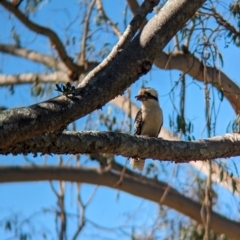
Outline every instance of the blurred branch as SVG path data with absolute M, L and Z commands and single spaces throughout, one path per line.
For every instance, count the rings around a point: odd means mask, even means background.
M 0 52 L 1 52 L 13 55 L 13 56 L 17 56 L 40 63 L 44 65 L 49 68 L 51 68 L 55 70 L 57 70 L 57 75 L 60 70 L 64 76 L 68 71 L 67 67 L 60 61 L 53 57 L 31 50 L 29 50 L 25 48 L 21 48 L 17 47 L 14 45 L 4 44 L 0 44 Z M 86 62 L 83 71 L 80 73 L 85 73 L 90 71 L 96 67 L 99 63 L 94 61 L 89 61 L 91 62 Z M 62 81 L 60 76 L 59 79 L 56 79 L 55 83 L 61 81 Z M 5 82 L 5 85 L 12 85 L 12 83 L 8 84 L 8 82 Z M 43 82 L 47 82 L 46 78 L 43 78 Z M 52 82 L 51 77 L 50 78 L 49 82 Z M 42 77 L 45 74 L 41 74 Z M 16 76 L 18 75 L 14 75 L 12 76 Z M 40 83 L 41 79 L 39 79 Z M 3 74 L 2 77 L 4 76 Z M 68 80 L 69 82 L 69 77 Z
M 212 84 L 214 86 L 224 94 L 224 95 L 229 101 L 237 114 L 240 113 L 240 89 L 237 84 L 227 77 L 223 72 L 216 68 L 208 66 L 203 66 L 203 63 L 196 57 L 190 53 L 185 54 L 182 52 L 176 52 L 169 54 L 167 54 L 161 51 L 154 60 L 154 64 L 160 68 L 168 70 L 173 69 L 178 69 L 188 74 L 197 80 L 203 82 Z
M 53 83 L 53 84 L 61 82 L 65 82 L 65 83 L 69 82 L 69 80 L 68 75 L 62 72 L 55 72 L 53 73 L 43 74 L 31 73 L 26 73 L 11 75 L 0 74 L 0 86 L 5 86 L 21 84 L 44 83 Z
M 102 0 L 98 0 L 96 1 L 97 7 L 97 9 L 101 17 L 105 20 L 107 24 L 111 26 L 114 33 L 120 38 L 122 35 L 121 31 L 117 28 L 117 25 L 112 22 L 106 14 L 103 7 L 102 2 Z
M 14 45 L 8 44 L 0 44 L 0 52 L 1 52 L 24 58 L 28 60 L 32 60 L 32 61 L 40 63 L 50 68 L 52 68 L 56 70 L 65 71 L 66 73 L 67 69 L 66 66 L 60 61 L 53 57 L 31 50 L 24 48 L 20 48 Z
M 217 12 L 215 8 L 213 8 L 209 9 L 213 12 L 212 16 L 214 17 L 218 24 L 224 27 L 224 28 L 232 33 L 233 33 L 237 36 L 240 36 L 240 32 L 238 31 L 237 30 L 237 29 L 226 20 Z
M 225 158 L 237 156 L 240 156 L 240 134 L 227 134 L 223 136 L 218 136 L 206 139 L 198 140 L 190 142 L 178 141 L 170 141 L 156 138 L 152 138 L 140 136 L 133 136 L 125 133 L 107 132 L 67 132 L 67 131 L 55 137 L 55 139 L 46 135 L 37 137 L 26 141 L 27 142 L 18 143 L 5 148 L 0 148 L 0 154 L 6 154 L 10 153 L 15 154 L 39 153 L 44 154 L 68 154 L 91 153 L 104 153 L 121 155 L 125 157 L 129 157 L 150 158 L 163 161 L 168 161 L 178 163 L 184 163 L 196 160 L 206 161 L 206 159 Z
M 54 47 L 58 53 L 61 59 L 66 65 L 70 71 L 79 75 L 84 71 L 83 66 L 78 65 L 73 62 L 72 58 L 67 55 L 65 48 L 58 36 L 54 31 L 48 28 L 39 25 L 35 23 L 30 20 L 17 8 L 9 2 L 4 0 L 0 0 L 0 4 L 10 12 L 14 14 L 24 25 L 33 31 L 39 34 L 43 35 L 47 37 L 51 40 L 51 43 Z
M 127 2 L 134 16 L 136 14 L 139 8 L 139 4 L 138 4 L 137 0 L 127 0 Z M 140 32 L 146 24 L 147 22 L 146 18 L 145 18 L 139 28 Z
M 86 56 L 85 58 L 86 50 L 86 43 L 87 39 L 88 35 L 87 37 L 89 30 L 89 22 L 92 11 L 95 4 L 96 0 L 92 0 L 90 4 L 89 5 L 88 11 L 86 16 L 85 17 L 85 21 L 83 33 L 82 38 L 81 49 L 79 57 L 79 65 L 84 66 L 84 65 L 86 61 Z
M 0 182 L 4 183 L 8 182 L 41 181 L 47 181 L 52 180 L 76 182 L 83 182 L 91 184 L 95 184 L 112 188 L 116 187 L 116 183 L 118 182 L 121 172 L 112 171 L 104 172 L 99 171 L 99 169 L 90 169 L 66 167 L 58 167 L 41 166 L 37 167 L 0 167 Z M 158 204 L 165 191 L 168 187 L 168 192 L 162 202 L 165 205 L 176 210 L 202 224 L 202 220 L 200 215 L 201 205 L 191 199 L 184 196 L 173 188 L 169 187 L 169 185 L 159 181 L 151 180 L 133 173 L 132 176 L 125 174 L 124 179 L 121 185 L 116 188 L 134 195 L 157 203 Z M 217 213 L 211 211 L 211 228 L 218 233 L 223 233 L 232 238 L 236 239 L 240 239 L 240 230 L 239 223 L 225 218 Z

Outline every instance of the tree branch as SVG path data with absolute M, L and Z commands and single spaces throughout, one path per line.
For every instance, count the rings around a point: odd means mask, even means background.
M 17 56 L 40 63 L 50 68 L 64 72 L 68 72 L 68 69 L 65 64 L 55 58 L 48 55 L 24 48 L 19 48 L 14 45 L 4 44 L 0 44 L 0 52 L 2 52 L 16 56 Z M 84 69 L 81 73 L 85 73 L 90 71 L 98 65 L 100 63 L 93 61 L 86 63 Z M 60 78 L 57 80 L 59 81 L 62 79 Z M 42 80 L 45 81 L 45 80 L 46 79 Z M 52 80 L 49 81 L 52 82 Z M 5 84 L 8 85 L 8 83 Z
M 230 79 L 222 72 L 218 69 L 211 67 L 207 66 L 203 66 L 203 63 L 196 57 L 192 53 L 185 54 L 182 52 L 176 52 L 168 54 L 160 50 L 154 60 L 154 64 L 158 67 L 165 70 L 176 69 L 180 70 L 188 74 L 198 81 L 205 82 L 209 83 L 215 86 L 218 90 L 222 91 L 224 95 L 229 101 L 233 107 L 236 113 L 239 114 L 240 112 L 240 89 L 237 84 L 236 84 Z M 133 14 L 135 14 L 139 6 L 138 2 L 135 0 L 127 0 Z M 219 18 L 222 16 L 217 15 L 213 17 Z M 214 9 L 211 10 L 214 11 Z
M 155 17 L 151 19 L 140 34 L 136 36 L 134 40 L 115 58 L 103 72 L 93 77 L 82 85 L 75 91 L 75 95 L 70 97 L 62 96 L 25 108 L 12 109 L 0 112 L 0 146 L 3 148 L 13 144 L 33 137 L 44 133 L 56 131 L 60 129 L 65 128 L 67 124 L 99 108 L 122 92 L 142 75 L 147 73 L 150 69 L 153 61 L 156 55 L 156 49 L 162 49 L 172 37 L 180 28 L 194 13 L 205 0 L 198 0 L 194 1 L 188 0 L 169 0 Z
M 233 176 L 225 170 L 221 168 L 216 164 L 212 162 L 212 170 L 211 176 L 213 181 L 219 184 L 238 195 L 240 194 L 240 179 L 236 177 Z M 126 98 L 122 96 L 119 96 L 110 102 L 124 111 L 127 112 L 129 107 L 129 99 Z M 203 173 L 208 176 L 209 172 L 209 164 L 205 161 L 191 161 L 190 164 Z M 166 128 L 162 127 L 159 136 L 160 137 L 166 140 L 175 141 L 181 141 L 179 140 L 181 139 L 174 135 L 169 131 Z M 131 116 L 133 119 L 136 115 L 139 109 L 135 104 L 131 103 Z M 235 186 L 233 185 L 233 181 L 235 182 Z
M 86 84 L 90 79 L 104 70 L 109 64 L 109 62 L 113 61 L 127 46 L 135 35 L 141 24 L 145 19 L 146 15 L 150 13 L 153 9 L 159 2 L 159 0 L 155 0 L 151 1 L 147 0 L 144 0 L 142 4 L 140 5 L 136 14 L 131 21 L 122 35 L 119 40 L 110 53 L 95 69 L 88 74 L 84 80 L 80 85 Z
M 65 50 L 65 48 L 61 41 L 55 32 L 48 28 L 39 25 L 35 23 L 30 20 L 17 8 L 9 2 L 4 0 L 0 0 L 0 4 L 5 8 L 12 13 L 27 27 L 33 31 L 39 34 L 43 35 L 47 37 L 51 40 L 52 45 L 54 46 L 58 53 L 61 59 L 66 65 L 68 69 L 77 74 L 80 75 L 84 70 L 83 66 L 80 66 L 74 63 L 73 62 L 72 58 L 70 58 L 67 54 Z
M 8 44 L 0 44 L 0 52 L 1 52 L 24 58 L 28 60 L 32 60 L 32 61 L 40 63 L 50 68 L 61 71 L 67 71 L 67 67 L 60 61 L 53 57 L 31 50 L 24 48 L 20 48 L 14 45 Z
M 59 72 L 55 71 L 57 72 L 46 74 L 28 73 L 8 75 L 0 74 L 0 86 L 14 85 L 18 84 L 22 84 L 41 83 L 52 83 L 65 82 L 65 83 L 69 82 L 69 78 L 67 74 L 62 72 Z
M 191 76 L 195 79 L 202 82 L 207 82 L 215 86 L 218 90 L 222 91 L 224 95 L 229 101 L 236 113 L 240 113 L 240 89 L 236 83 L 229 78 L 226 74 L 219 70 L 215 68 L 207 66 L 203 66 L 206 70 L 207 74 L 205 76 L 204 74 L 202 62 L 196 57 L 192 54 L 185 54 L 182 52 L 176 52 L 168 54 L 161 51 L 154 60 L 154 64 L 160 68 L 165 70 L 176 69 L 180 70 L 187 74 Z M 34 61 L 38 61 L 48 66 L 53 67 L 54 65 L 57 70 L 62 68 L 62 62 L 55 63 L 55 59 L 46 55 L 42 54 L 32 51 L 16 47 L 12 45 L 8 45 L 0 44 L 0 51 L 14 54 L 15 55 L 21 56 Z M 53 82 L 58 80 L 62 82 L 66 82 L 68 81 L 64 75 L 58 78 L 59 74 L 57 73 L 51 74 L 41 74 L 33 76 L 29 75 L 10 75 L 5 77 L 5 75 L 0 75 L 0 85 L 9 85 L 21 83 L 31 83 L 31 76 L 33 82 L 37 77 L 39 82 Z M 93 70 L 92 69 L 99 64 L 97 63 L 93 62 L 87 64 L 88 68 L 87 71 Z M 59 64 L 59 66 L 55 66 L 54 64 Z
M 239 37 L 240 37 L 240 32 L 232 25 L 217 12 L 215 8 L 211 8 L 211 10 L 213 13 L 213 15 L 212 15 L 215 19 L 219 25 L 223 26 L 225 29 Z
M 90 169 L 66 167 L 54 167 L 41 166 L 37 167 L 0 167 L 0 182 L 4 183 L 9 182 L 32 181 L 47 181 L 52 180 L 76 182 L 81 182 L 98 185 L 106 186 L 112 188 L 116 188 L 134 195 L 160 204 L 160 199 L 162 199 L 161 204 L 165 205 L 176 210 L 200 223 L 203 223 L 200 214 L 201 208 L 201 204 L 197 203 L 191 199 L 184 196 L 168 185 L 159 181 L 147 179 L 136 174 L 131 175 L 125 174 L 121 186 L 115 184 L 119 181 L 121 173 L 115 171 L 103 172 L 98 169 Z M 232 238 L 236 239 L 240 239 L 240 230 L 239 223 L 225 218 L 217 213 L 211 211 L 211 223 L 210 227 L 215 231 L 219 233 L 223 233 Z M 168 191 L 163 200 L 162 197 L 165 192 L 166 188 L 168 188 Z
M 199 160 L 206 161 L 206 159 L 224 158 L 236 156 L 240 156 L 240 134 L 228 134 L 207 139 L 189 142 L 181 141 L 170 141 L 161 139 L 138 136 L 133 136 L 125 133 L 107 132 L 64 132 L 53 140 L 52 136 L 41 136 L 21 143 L 15 144 L 6 148 L 0 148 L 0 154 L 6 154 L 10 153 L 15 154 L 40 153 L 45 154 L 68 154 L 91 153 L 104 153 L 121 155 L 125 157 L 130 157 L 149 158 L 178 163 L 183 163 L 195 160 Z
M 84 65 L 86 61 L 86 55 L 85 57 L 86 49 L 86 45 L 87 37 L 89 30 L 89 22 L 96 0 L 92 0 L 90 4 L 89 3 L 89 8 L 87 13 L 85 17 L 85 21 L 84 26 L 82 39 L 81 44 L 81 49 L 78 62 L 79 62 L 79 65 Z
M 202 62 L 196 57 L 192 54 L 185 54 L 182 52 L 176 52 L 169 54 L 163 53 L 165 52 L 160 51 L 154 60 L 154 64 L 160 68 L 168 70 L 173 69 L 177 69 L 182 71 L 188 74 L 197 80 L 202 82 L 209 83 L 216 87 L 218 90 L 222 91 L 225 97 L 227 98 L 237 114 L 240 114 L 240 89 L 237 84 L 227 77 L 224 73 L 217 69 L 209 66 L 203 66 Z
M 107 23 L 108 24 L 112 27 L 112 29 L 115 34 L 116 35 L 120 38 L 122 35 L 121 31 L 118 29 L 117 25 L 112 22 L 106 14 L 103 8 L 102 4 L 102 0 L 98 0 L 96 1 L 97 7 L 97 9 L 100 15 Z

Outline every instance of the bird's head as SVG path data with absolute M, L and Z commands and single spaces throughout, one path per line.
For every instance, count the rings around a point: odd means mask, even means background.
M 158 102 L 158 94 L 156 90 L 152 88 L 148 87 L 149 88 L 143 88 L 139 90 L 141 91 L 139 91 L 137 96 L 135 96 L 136 99 L 142 102 L 150 100 L 154 100 Z

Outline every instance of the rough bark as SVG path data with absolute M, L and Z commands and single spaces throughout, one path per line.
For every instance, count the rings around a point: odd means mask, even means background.
M 0 153 L 5 154 L 9 153 L 16 154 L 38 153 L 45 154 L 67 154 L 90 153 L 104 153 L 120 155 L 127 157 L 133 157 L 157 159 L 163 161 L 169 161 L 178 163 L 182 163 L 196 160 L 200 160 L 204 161 L 217 158 L 225 158 L 233 156 L 240 156 L 240 134 L 228 134 L 223 136 L 219 136 L 207 139 L 190 142 L 180 141 L 170 141 L 157 138 L 153 138 L 138 136 L 133 136 L 125 133 L 111 132 L 65 132 L 60 135 L 54 137 L 45 135 L 27 141 L 22 143 L 15 144 L 7 148 L 0 148 Z

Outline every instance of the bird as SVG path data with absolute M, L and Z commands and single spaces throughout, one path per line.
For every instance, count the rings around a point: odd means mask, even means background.
M 147 88 L 141 88 L 139 91 L 137 96 L 135 96 L 136 100 L 141 101 L 141 109 L 137 112 L 134 123 L 134 135 L 138 135 L 157 138 L 160 132 L 163 122 L 163 115 L 162 110 L 160 106 L 158 97 L 158 93 L 155 89 L 150 87 L 145 87 Z M 130 161 L 130 165 L 131 165 L 133 169 L 137 169 L 141 171 L 142 171 L 144 167 L 145 159 L 139 158 L 131 158 Z

